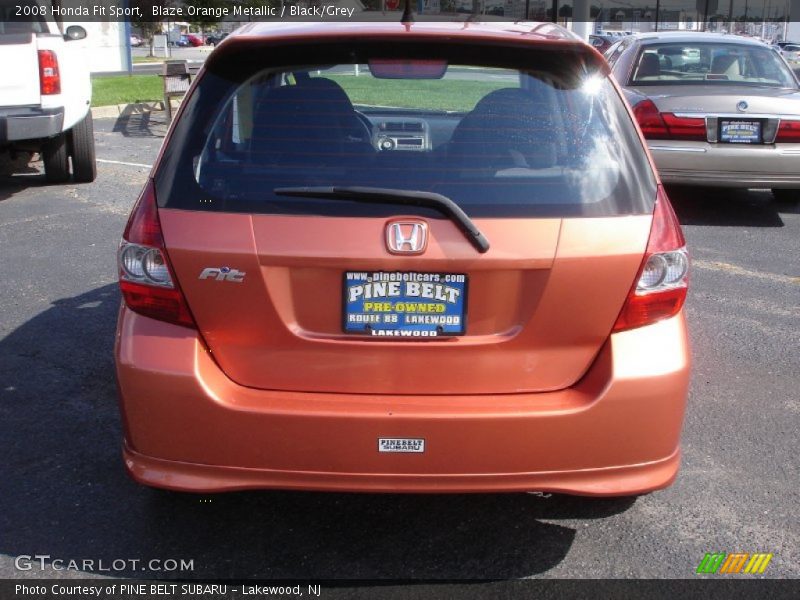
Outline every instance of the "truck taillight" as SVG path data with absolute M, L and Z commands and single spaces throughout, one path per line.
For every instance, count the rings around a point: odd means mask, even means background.
M 119 281 L 125 305 L 133 311 L 151 318 L 187 327 L 196 328 L 195 324 L 184 296 L 173 276 L 165 246 L 158 216 L 154 186 L 151 179 L 146 185 L 131 214 L 118 250 Z
M 41 95 L 52 95 L 61 93 L 60 76 L 58 62 L 55 52 L 51 50 L 38 50 L 38 56 L 39 66 L 40 88 Z
M 637 104 L 633 110 L 638 123 L 646 139 L 667 139 L 691 141 L 707 141 L 706 125 L 704 117 L 689 117 L 677 116 L 672 113 L 661 113 L 652 100 L 646 99 Z
M 800 120 L 796 121 L 782 120 L 779 127 L 775 141 L 777 143 L 800 143 Z
M 629 294 L 614 326 L 614 331 L 622 331 L 648 325 L 675 315 L 681 310 L 687 296 L 689 260 L 684 237 L 677 218 L 662 187 L 659 186 L 650 234 L 643 262 L 637 275 L 636 281 Z

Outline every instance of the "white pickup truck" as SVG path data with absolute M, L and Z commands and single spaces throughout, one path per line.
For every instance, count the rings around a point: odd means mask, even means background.
M 91 111 L 91 81 L 83 50 L 76 41 L 86 37 L 85 28 L 75 25 L 65 28 L 52 18 L 51 5 L 45 0 L 0 0 L 0 152 L 40 152 L 47 181 L 55 183 L 68 181 L 71 173 L 75 182 L 92 182 L 96 176 L 95 150 Z

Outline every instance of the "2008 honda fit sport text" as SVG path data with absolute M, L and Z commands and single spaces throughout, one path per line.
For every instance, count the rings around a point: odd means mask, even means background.
M 689 374 L 689 355 L 684 315 L 688 262 L 682 231 L 660 185 L 630 113 L 600 56 L 592 48 L 550 24 L 253 24 L 228 38 L 211 54 L 182 106 L 124 232 L 118 255 L 123 300 L 118 323 L 116 359 L 124 427 L 124 460 L 133 479 L 146 485 L 201 492 L 256 488 L 429 492 L 545 490 L 588 495 L 631 495 L 666 487 L 675 479 Z

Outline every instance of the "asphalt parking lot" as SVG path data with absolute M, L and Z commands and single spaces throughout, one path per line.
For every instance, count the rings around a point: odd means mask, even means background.
M 766 577 L 800 577 L 800 546 L 798 542 L 800 394 L 800 209 L 774 203 L 768 191 L 670 190 L 694 259 L 688 308 L 694 359 L 693 381 L 683 439 L 683 468 L 674 487 L 634 500 L 601 500 L 549 495 L 375 495 L 261 492 L 198 496 L 153 491 L 137 486 L 124 475 L 111 347 L 119 298 L 116 282 L 115 251 L 129 211 L 159 147 L 166 126 L 158 117 L 131 115 L 96 122 L 99 180 L 89 185 L 46 186 L 39 170 L 0 176 L 0 451 L 3 457 L 3 492 L 0 496 L 0 577 L 86 577 L 86 571 L 16 570 L 15 556 L 41 554 L 60 560 L 192 559 L 193 571 L 175 573 L 130 566 L 105 575 L 154 578 L 499 579 L 534 577 L 626 578 L 692 578 L 705 552 L 774 552 Z

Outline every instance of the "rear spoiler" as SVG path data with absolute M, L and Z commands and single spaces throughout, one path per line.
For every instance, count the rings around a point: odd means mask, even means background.
M 435 35 L 429 30 L 370 33 L 368 27 L 363 31 L 340 31 L 333 27 L 327 31 L 315 33 L 314 37 L 282 32 L 249 34 L 250 28 L 244 27 L 238 33 L 227 37 L 206 60 L 204 69 L 223 76 L 229 71 L 248 66 L 251 71 L 255 60 L 265 67 L 303 64 L 304 49 L 316 58 L 305 64 L 318 64 L 321 58 L 335 62 L 334 55 L 328 49 L 348 50 L 347 54 L 355 56 L 358 47 L 379 46 L 389 54 L 401 54 L 405 45 L 414 45 L 419 58 L 432 58 L 432 51 L 452 51 L 455 47 L 459 48 L 458 53 L 466 61 L 473 57 L 471 64 L 482 57 L 485 62 L 488 48 L 503 54 L 503 64 L 524 70 L 531 68 L 532 62 L 522 59 L 525 53 L 537 54 L 545 59 L 560 60 L 582 63 L 585 70 L 607 76 L 611 70 L 601 54 L 590 45 L 571 33 L 564 37 L 552 38 L 535 35 L 520 35 L 516 36 L 465 32 L 461 34 Z

